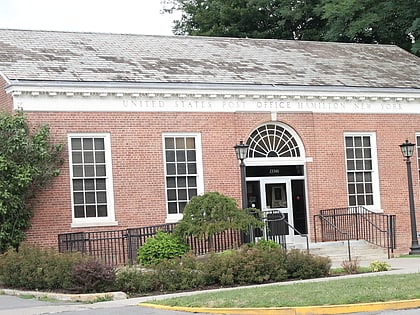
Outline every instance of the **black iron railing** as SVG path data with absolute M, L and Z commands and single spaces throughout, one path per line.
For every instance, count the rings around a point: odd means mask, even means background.
M 396 216 L 373 212 L 361 206 L 340 208 L 321 210 L 320 214 L 314 215 L 314 230 L 315 242 L 317 242 L 319 230 L 321 235 L 321 241 L 356 240 L 362 239 L 373 244 L 386 248 L 388 252 L 388 258 L 395 248 L 396 243 L 395 226 Z
M 110 231 L 83 232 L 60 234 L 58 236 L 58 246 L 59 252 L 79 252 L 90 255 L 100 260 L 109 265 L 116 265 L 133 264 L 137 258 L 137 251 L 145 242 L 147 238 L 153 236 L 159 231 L 171 232 L 176 224 L 172 223 L 122 230 Z M 213 236 L 211 241 L 212 249 L 208 239 L 199 239 L 194 237 L 190 237 L 186 240 L 192 252 L 196 255 L 201 255 L 207 253 L 211 250 L 219 252 L 229 249 L 239 248 L 244 242 L 244 238 L 242 232 L 231 230 L 227 230 Z

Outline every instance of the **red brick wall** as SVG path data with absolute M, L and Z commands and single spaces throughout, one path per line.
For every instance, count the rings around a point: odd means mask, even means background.
M 270 113 L 215 113 L 27 113 L 33 123 L 48 122 L 55 140 L 67 143 L 67 134 L 79 132 L 110 132 L 114 183 L 115 213 L 120 226 L 96 228 L 101 230 L 118 229 L 164 223 L 166 217 L 162 143 L 162 132 L 201 132 L 205 191 L 217 191 L 240 200 L 240 181 L 239 168 L 233 147 L 241 139 L 246 139 L 254 128 L 271 121 Z M 397 244 L 399 251 L 404 252 L 410 247 L 409 217 L 406 166 L 402 158 L 398 145 L 407 138 L 414 142 L 415 132 L 420 130 L 420 115 L 379 115 L 288 113 L 278 113 L 278 120 L 294 128 L 301 138 L 305 147 L 306 156 L 312 158 L 314 162 L 307 162 L 306 169 L 308 196 L 309 220 L 322 209 L 347 206 L 346 179 L 344 152 L 344 132 L 376 132 L 380 183 L 381 205 L 386 214 L 397 214 Z M 95 228 L 71 229 L 71 208 L 67 150 L 64 168 L 49 190 L 43 192 L 32 222 L 33 226 L 28 233 L 28 242 L 52 246 L 56 246 L 57 234 L 61 233 L 96 230 Z M 420 208 L 417 163 L 413 158 L 413 176 L 416 205 Z
M 7 88 L 7 83 L 0 75 L 0 111 L 11 112 L 13 109 L 13 103 L 12 96 L 8 94 L 5 91 L 6 86 Z

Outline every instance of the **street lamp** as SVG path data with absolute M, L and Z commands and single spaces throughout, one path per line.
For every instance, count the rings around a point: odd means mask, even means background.
M 411 227 L 411 232 L 412 244 L 409 254 L 412 255 L 416 254 L 420 254 L 420 249 L 418 241 L 417 231 L 416 224 L 416 219 L 414 202 L 414 198 L 412 180 L 411 163 L 410 159 L 413 154 L 414 148 L 415 145 L 406 140 L 405 143 L 401 144 L 400 147 L 403 155 L 406 161 L 407 167 L 408 188 L 409 194 L 410 215 Z
M 240 160 L 241 183 L 242 201 L 242 207 L 243 209 L 247 208 L 247 196 L 246 181 L 245 168 L 244 159 L 247 158 L 248 151 L 248 147 L 249 147 L 247 144 L 243 143 L 243 140 L 240 140 L 240 143 L 234 146 L 234 147 L 236 154 L 238 160 Z

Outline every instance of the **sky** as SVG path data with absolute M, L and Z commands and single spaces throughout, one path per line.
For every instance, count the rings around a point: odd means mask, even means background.
M 0 0 L 0 28 L 42 30 L 86 32 L 131 33 L 149 35 L 172 35 L 172 20 L 179 18 L 179 15 L 159 14 L 162 7 L 161 0 L 47 0 Z

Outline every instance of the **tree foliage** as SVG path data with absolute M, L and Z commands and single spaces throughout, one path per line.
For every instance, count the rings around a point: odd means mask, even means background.
M 41 189 L 45 188 L 52 178 L 59 175 L 59 167 L 62 163 L 61 153 L 63 146 L 59 144 L 52 144 L 48 126 L 43 125 L 32 131 L 22 111 L 11 115 L 0 111 L 0 252 L 4 252 L 10 246 L 17 248 L 25 236 L 25 232 L 29 227 L 36 195 Z
M 212 248 L 211 238 L 215 235 L 229 229 L 238 230 L 248 232 L 250 225 L 254 227 L 262 227 L 262 222 L 257 216 L 253 215 L 248 211 L 250 209 L 243 210 L 238 207 L 234 199 L 223 195 L 217 192 L 208 192 L 203 195 L 193 197 L 188 203 L 184 209 L 183 214 L 183 218 L 174 229 L 174 233 L 180 237 L 193 236 L 200 238 L 207 238 Z M 257 211 L 255 208 L 251 210 Z
M 390 0 L 274 0 L 163 0 L 165 12 L 176 10 L 183 12 L 181 18 L 174 23 L 174 33 L 180 35 L 222 36 L 237 37 L 290 39 L 364 43 L 395 44 L 420 56 L 420 0 L 406 0 L 402 1 Z

